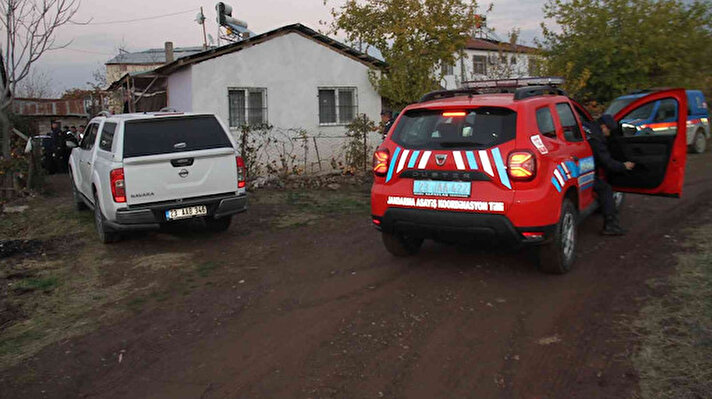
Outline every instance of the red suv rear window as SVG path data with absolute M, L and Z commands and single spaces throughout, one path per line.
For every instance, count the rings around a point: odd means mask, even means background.
M 496 107 L 482 107 L 473 109 L 433 110 L 412 110 L 405 113 L 400 119 L 392 136 L 392 140 L 405 148 L 422 149 L 483 148 L 488 148 L 514 139 L 516 135 L 516 112 L 506 108 Z

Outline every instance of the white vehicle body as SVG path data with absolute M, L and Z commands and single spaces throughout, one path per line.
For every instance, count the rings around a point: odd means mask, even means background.
M 220 218 L 229 225 L 229 217 L 246 209 L 247 200 L 244 179 L 244 166 L 236 151 L 236 144 L 223 123 L 212 114 L 162 113 L 127 114 L 93 118 L 87 126 L 85 135 L 78 147 L 73 149 L 69 160 L 70 174 L 75 191 L 75 201 L 80 205 L 80 201 L 93 209 L 98 206 L 95 217 L 104 219 L 101 227 L 106 233 L 115 234 L 124 231 L 153 229 L 171 220 L 201 215 L 209 223 Z M 179 212 L 192 207 L 189 211 Z

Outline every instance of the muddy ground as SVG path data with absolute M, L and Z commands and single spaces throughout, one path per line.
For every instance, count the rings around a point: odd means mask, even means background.
M 100 293 L 93 304 L 69 313 L 72 323 L 59 330 L 66 316 L 52 321 L 54 343 L 35 350 L 30 358 L 14 352 L 5 342 L 6 365 L 0 378 L 0 398 L 380 398 L 632 398 L 637 396 L 637 375 L 629 359 L 636 343 L 626 326 L 640 308 L 644 296 L 652 294 L 645 281 L 669 273 L 684 228 L 696 222 L 696 216 L 712 200 L 712 154 L 689 157 L 684 199 L 627 196 L 622 219 L 631 232 L 624 238 L 600 238 L 601 216 L 593 216 L 582 224 L 576 269 L 564 276 L 543 275 L 532 266 L 531 253 L 427 244 L 416 258 L 396 259 L 387 254 L 368 218 L 368 186 L 345 186 L 339 191 L 302 192 L 269 190 L 258 192 L 248 213 L 237 217 L 227 234 L 208 234 L 198 225 L 139 235 L 108 247 L 97 244 L 92 234 L 90 215 L 75 215 L 62 206 L 70 199 L 61 182 L 49 203 L 60 208 L 68 230 L 65 241 L 51 234 L 26 251 L 0 260 L 20 271 L 47 257 L 63 260 L 58 288 L 30 287 L 39 307 L 57 297 L 88 286 Z M 35 313 L 17 304 L 17 288 L 3 288 L 6 298 L 15 298 L 18 319 Z M 91 282 L 74 288 L 74 274 Z

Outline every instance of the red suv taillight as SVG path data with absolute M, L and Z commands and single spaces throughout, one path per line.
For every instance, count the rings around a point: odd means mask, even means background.
M 242 157 L 238 156 L 236 157 L 237 179 L 237 187 L 240 188 L 244 188 L 246 185 L 246 170 L 244 161 Z
M 126 203 L 126 196 L 124 174 L 124 168 L 119 168 L 110 171 L 110 182 L 112 194 L 114 201 L 118 203 Z
M 511 179 L 524 181 L 533 179 L 536 174 L 536 160 L 533 154 L 527 151 L 515 151 L 510 153 L 508 159 L 508 173 Z
M 378 150 L 374 153 L 373 160 L 373 171 L 374 175 L 383 177 L 387 175 L 388 165 L 390 155 L 388 150 Z

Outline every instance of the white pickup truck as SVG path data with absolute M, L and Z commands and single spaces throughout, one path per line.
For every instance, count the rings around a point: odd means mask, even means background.
M 156 229 L 162 224 L 189 218 L 202 217 L 210 231 L 225 231 L 229 226 L 233 215 L 246 210 L 245 166 L 242 158 L 237 155 L 236 144 L 224 125 L 212 114 L 170 113 L 125 114 L 93 118 L 86 128 L 85 134 L 78 146 L 66 143 L 73 147 L 69 163 L 69 168 L 75 204 L 79 210 L 88 207 L 94 210 L 95 224 L 100 240 L 105 243 L 117 241 L 123 232 Z

